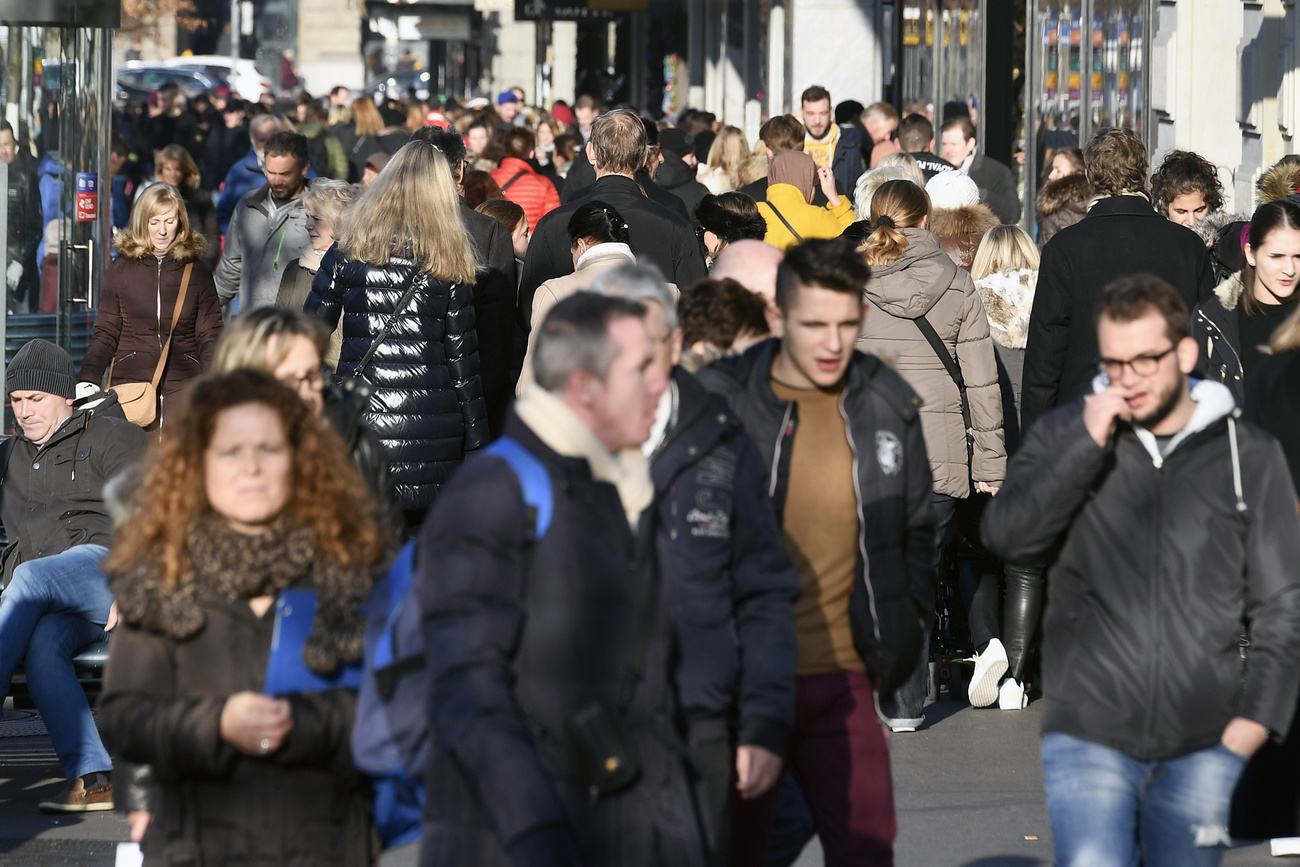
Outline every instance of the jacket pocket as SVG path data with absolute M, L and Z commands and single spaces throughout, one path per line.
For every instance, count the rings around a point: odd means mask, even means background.
M 53 496 L 87 495 L 91 492 L 93 484 L 91 468 L 89 463 L 91 452 L 89 446 L 57 452 L 51 461 L 49 488 Z

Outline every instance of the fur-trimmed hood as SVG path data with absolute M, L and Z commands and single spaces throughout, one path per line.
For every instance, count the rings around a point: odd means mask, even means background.
M 1040 189 L 1037 195 L 1036 206 L 1040 215 L 1053 214 L 1072 203 L 1081 201 L 1085 203 L 1094 195 L 1094 189 L 1085 175 L 1079 173 L 1066 176 L 1049 182 Z
M 992 339 L 1007 349 L 1025 349 L 1027 342 L 1027 335 L 1038 273 L 1032 270 L 1008 268 L 974 282 L 988 318 Z
M 1300 163 L 1289 161 L 1274 165 L 1262 174 L 1257 183 L 1258 205 L 1287 198 L 1297 191 L 1300 186 Z
M 129 259 L 144 260 L 155 257 L 155 253 L 147 240 L 143 242 L 127 230 L 120 230 L 114 233 L 114 246 L 119 254 Z M 206 248 L 206 239 L 192 229 L 186 237 L 178 239 L 167 255 L 180 263 L 188 263 L 198 260 Z
M 1224 309 L 1228 311 L 1235 310 L 1244 291 L 1244 285 L 1240 272 L 1235 272 L 1218 284 L 1214 291 Z
M 1250 215 L 1228 212 L 1224 210 L 1219 210 L 1210 213 L 1206 218 L 1194 224 L 1192 228 L 1202 239 L 1208 248 L 1213 249 L 1218 242 L 1223 229 L 1233 223 L 1245 223 L 1250 221 Z
M 974 205 L 964 206 L 954 209 L 937 209 L 932 212 L 929 224 L 930 231 L 942 238 L 949 238 L 967 235 L 982 235 L 990 229 L 1000 225 L 1000 221 L 987 204 L 978 203 Z

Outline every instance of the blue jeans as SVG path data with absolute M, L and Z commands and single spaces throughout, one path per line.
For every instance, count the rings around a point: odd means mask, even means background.
M 78 649 L 101 637 L 113 599 L 99 564 L 108 550 L 101 545 L 80 545 L 53 556 L 25 562 L 17 567 L 10 583 L 0 595 L 0 696 L 8 693 L 13 671 L 19 661 L 26 659 L 28 686 L 68 778 L 111 770 L 111 762 L 98 735 L 83 691 L 75 675 L 71 661 Z
M 1042 747 L 1046 791 L 1058 867 L 1197 867 L 1219 865 L 1224 847 L 1230 843 L 1227 830 L 1233 792 L 1248 760 L 1220 744 L 1169 760 L 1144 761 L 1107 747 L 1064 734 L 1054 733 L 1044 736 Z

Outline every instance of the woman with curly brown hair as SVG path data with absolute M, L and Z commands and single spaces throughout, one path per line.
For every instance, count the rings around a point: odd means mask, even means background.
M 349 865 L 373 862 L 366 789 L 350 761 L 348 741 L 355 708 L 354 691 L 341 687 L 276 696 L 264 695 L 275 627 L 289 612 L 271 611 L 277 595 L 288 588 L 311 588 L 316 598 L 310 633 L 294 658 L 294 648 L 274 650 L 276 661 L 299 658 L 309 672 L 328 677 L 342 664 L 360 662 L 365 629 L 359 607 L 370 593 L 373 568 L 385 550 L 372 499 L 336 436 L 292 391 L 263 372 L 240 370 L 198 381 L 173 417 L 170 436 L 155 446 L 141 487 L 134 497 L 135 516 L 120 529 L 115 549 L 105 563 L 122 621 L 107 670 L 99 712 L 121 758 L 154 766 L 164 793 L 142 843 L 146 863 Z

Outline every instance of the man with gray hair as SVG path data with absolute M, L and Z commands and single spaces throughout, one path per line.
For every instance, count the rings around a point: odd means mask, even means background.
M 567 226 L 573 212 L 584 205 L 598 200 L 615 208 L 629 226 L 630 247 L 639 260 L 655 264 L 676 286 L 690 286 L 707 276 L 702 249 L 691 224 L 645 195 L 634 178 L 645 163 L 647 142 L 645 127 L 640 117 L 632 110 L 618 109 L 599 116 L 593 123 L 591 139 L 587 144 L 587 155 L 595 168 L 597 180 L 588 193 L 548 213 L 535 226 L 524 265 L 520 288 L 521 321 L 530 322 L 533 293 L 544 281 L 573 273 L 574 266 Z
M 580 292 L 558 303 L 542 323 L 536 346 L 535 377 L 508 414 L 503 437 L 460 469 L 441 492 L 421 535 L 419 571 L 417 585 L 429 654 L 431 744 L 420 865 L 597 865 L 705 867 L 707 847 L 693 798 L 686 744 L 678 731 L 672 676 L 674 626 L 656 552 L 655 492 L 641 446 L 649 436 L 667 379 L 656 358 L 644 307 L 637 302 Z
M 679 650 L 676 678 L 680 702 L 688 720 L 692 751 L 706 783 L 708 813 L 718 841 L 712 864 L 725 866 L 731 860 L 730 813 L 755 809 L 752 801 L 770 790 L 780 778 L 787 735 L 794 723 L 796 644 L 793 604 L 800 594 L 799 578 L 784 546 L 764 484 L 764 466 L 755 445 L 723 399 L 710 393 L 679 364 L 683 339 L 672 294 L 654 267 L 627 265 L 604 272 L 593 282 L 592 291 L 642 302 L 657 367 L 670 377 L 643 451 L 650 459 L 658 513 L 660 562 L 670 567 Z

